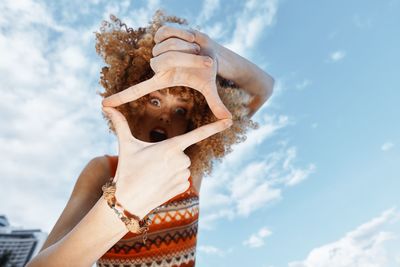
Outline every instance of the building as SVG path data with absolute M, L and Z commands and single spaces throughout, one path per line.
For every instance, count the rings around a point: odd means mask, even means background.
M 47 236 L 48 235 L 42 232 L 38 229 L 18 229 L 10 225 L 5 215 L 0 215 L 0 258 L 4 259 L 4 255 L 10 254 L 6 265 L 7 266 L 17 266 L 15 267 L 23 266 L 33 257 L 38 253 L 44 242 Z

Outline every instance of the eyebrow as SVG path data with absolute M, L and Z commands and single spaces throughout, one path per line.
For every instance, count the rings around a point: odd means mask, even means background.
M 186 102 L 190 102 L 190 98 L 183 98 L 179 97 L 178 100 L 179 101 L 188 103 Z M 164 96 L 166 95 L 166 92 L 164 91 L 155 91 L 153 92 L 157 92 Z
M 188 103 L 186 102 L 189 102 L 190 99 L 184 98 L 178 98 L 178 101 L 184 102 Z

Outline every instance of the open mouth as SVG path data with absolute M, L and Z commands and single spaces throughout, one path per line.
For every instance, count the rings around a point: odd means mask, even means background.
M 151 142 L 159 142 L 164 140 L 168 138 L 168 136 L 166 130 L 162 128 L 158 127 L 157 127 L 152 130 L 151 130 L 149 134 L 149 139 L 150 137 Z

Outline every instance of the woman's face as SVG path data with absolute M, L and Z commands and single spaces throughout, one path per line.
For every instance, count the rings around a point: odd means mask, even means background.
M 138 130 L 137 128 L 135 137 L 143 141 L 150 142 L 157 142 L 179 135 L 184 134 L 187 130 L 193 106 L 193 98 L 183 98 L 178 95 L 174 95 L 164 91 L 155 91 L 149 94 L 149 101 L 144 106 L 144 112 L 138 120 Z

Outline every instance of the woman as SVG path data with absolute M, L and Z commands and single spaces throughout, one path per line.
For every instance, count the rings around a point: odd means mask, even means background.
M 218 160 L 231 151 L 231 145 L 243 141 L 247 129 L 257 125 L 249 119 L 272 94 L 273 79 L 255 65 L 212 40 L 201 32 L 164 25 L 168 23 L 187 24 L 185 20 L 172 16 L 165 16 L 162 11 L 157 11 L 148 27 L 134 30 L 121 23 L 117 18 L 111 17 L 112 23 L 105 23 L 97 37 L 96 49 L 108 65 L 102 69 L 101 83 L 105 89 L 103 104 L 110 129 L 116 133 L 119 143 L 119 156 L 104 155 L 91 160 L 79 176 L 67 205 L 48 237 L 40 253 L 27 266 L 89 266 L 97 261 L 98 266 L 158 266 L 194 266 L 197 230 L 199 194 L 202 177 L 211 173 L 213 160 Z M 152 221 L 144 233 L 129 232 L 128 227 L 113 211 L 104 192 L 111 187 L 103 187 L 109 180 L 114 181 L 114 197 L 128 213 L 136 215 L 138 219 Z

